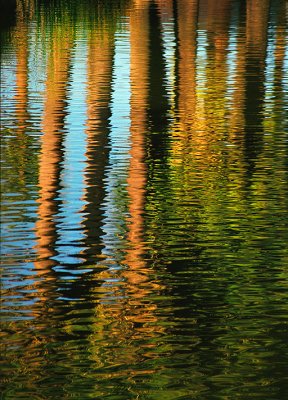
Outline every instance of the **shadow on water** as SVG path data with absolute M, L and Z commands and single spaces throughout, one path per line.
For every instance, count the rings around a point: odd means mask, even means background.
M 167 138 L 168 124 L 169 123 L 168 116 L 168 96 L 165 83 L 165 63 L 163 55 L 164 50 L 161 33 L 161 24 L 159 8 L 155 2 L 151 2 L 149 6 L 149 118 L 149 126 L 151 133 L 151 151 L 156 153 L 159 160 L 165 155 L 161 153 L 165 150 L 165 135 Z
M 6 39 L 5 34 L 7 34 L 11 28 L 15 26 L 16 22 L 16 0 L 9 1 L 3 0 L 0 1 L 1 14 L 0 18 L 1 34 L 1 49 L 4 44 Z
M 86 238 L 85 243 L 86 250 L 80 255 L 86 259 L 87 264 L 92 264 L 97 255 L 101 253 L 101 248 L 100 239 L 103 232 L 101 228 L 103 224 L 103 211 L 101 214 L 101 207 L 106 195 L 104 187 L 105 171 L 108 164 L 110 143 L 109 145 L 109 119 L 111 115 L 110 105 L 111 99 L 111 87 L 113 66 L 114 46 L 114 40 L 113 35 L 102 36 L 101 32 L 96 30 L 90 33 L 88 48 L 88 71 L 87 78 L 88 82 L 87 95 L 87 107 L 88 111 L 87 120 L 87 148 L 86 153 L 87 161 L 87 165 L 85 173 L 85 185 L 86 187 L 84 197 L 85 205 L 84 207 L 85 219 L 83 223 Z
M 269 14 L 270 0 L 262 1 L 261 7 L 258 7 L 256 2 L 248 2 L 246 8 L 246 60 L 245 75 L 246 79 L 245 86 L 245 103 L 244 107 L 245 123 L 245 139 L 244 143 L 245 149 L 245 157 L 247 164 L 247 183 L 250 187 L 249 181 L 253 175 L 257 159 L 260 155 L 263 147 L 264 134 L 263 129 L 263 123 L 264 115 L 263 111 L 265 91 L 264 89 L 265 75 L 264 77 L 266 65 L 265 65 L 267 41 L 268 22 Z

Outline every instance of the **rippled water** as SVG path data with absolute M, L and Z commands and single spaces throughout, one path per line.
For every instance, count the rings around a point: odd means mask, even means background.
M 2 211 L 2 335 L 2 399 L 78 399 L 141 400 L 238 399 L 285 400 L 288 390 L 287 376 L 288 354 L 287 330 L 288 314 L 288 232 L 287 228 L 288 182 L 287 144 L 288 140 L 288 85 L 287 2 L 283 0 L 177 0 L 49 1 L 17 0 L 2 15 L 1 43 Z

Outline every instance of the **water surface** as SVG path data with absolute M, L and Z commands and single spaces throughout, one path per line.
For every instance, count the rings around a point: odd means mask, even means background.
M 205 0 L 17 1 L 6 12 L 1 31 L 1 49 L 2 239 L 2 399 L 77 399 L 142 400 L 239 399 L 283 400 L 287 394 L 288 251 L 287 246 L 288 167 L 287 158 L 288 120 L 288 87 L 287 2 L 283 0 Z

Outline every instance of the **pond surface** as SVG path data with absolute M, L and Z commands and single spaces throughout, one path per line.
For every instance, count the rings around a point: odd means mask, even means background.
M 48 1 L 16 0 L 16 6 L 6 10 L 1 31 L 2 219 L 2 399 L 74 399 L 145 400 L 235 399 L 283 400 L 287 396 L 288 334 L 288 216 L 288 85 L 287 2 L 283 0 L 178 0 Z

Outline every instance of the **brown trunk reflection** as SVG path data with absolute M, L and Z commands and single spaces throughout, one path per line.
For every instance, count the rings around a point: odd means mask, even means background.
M 127 261 L 130 269 L 125 273 L 129 275 L 129 281 L 136 283 L 142 281 L 141 274 L 137 270 L 141 271 L 141 269 L 145 263 L 141 259 L 143 252 L 143 214 L 145 201 L 146 169 L 145 160 L 146 154 L 145 147 L 145 135 L 147 131 L 147 113 L 148 91 L 149 48 L 149 44 L 148 7 L 134 10 L 130 17 L 130 58 L 130 70 L 131 98 L 130 103 L 131 107 L 130 114 L 131 126 L 130 130 L 131 134 L 131 144 L 129 174 L 128 178 L 129 214 L 128 240 L 131 248 L 128 252 Z
M 178 100 L 179 130 L 189 133 L 193 126 L 195 121 L 196 101 L 196 50 L 197 44 L 196 40 L 197 30 L 198 0 L 184 0 L 177 3 L 177 24 L 178 30 L 177 34 L 178 50 Z
M 261 56 L 265 55 L 267 43 L 266 41 L 267 37 L 267 30 L 268 16 L 270 0 L 247 0 L 246 11 L 246 32 L 247 46 L 250 53 L 255 53 Z
M 57 238 L 56 223 L 56 218 L 59 211 L 59 202 L 57 198 L 60 188 L 60 182 L 61 162 L 63 162 L 63 153 L 62 148 L 64 135 L 63 132 L 65 115 L 66 117 L 67 89 L 69 81 L 69 68 L 70 64 L 71 50 L 73 43 L 73 35 L 69 32 L 64 31 L 66 27 L 56 26 L 51 39 L 52 45 L 48 59 L 47 65 L 46 96 L 43 120 L 43 131 L 41 151 L 39 159 L 39 197 L 38 220 L 36 224 L 37 244 L 38 260 L 35 264 L 36 268 L 44 272 L 56 263 L 51 258 L 56 254 L 55 249 L 55 243 Z
M 147 157 L 147 145 L 146 145 L 148 125 L 149 85 L 149 64 L 151 60 L 149 52 L 150 48 L 149 34 L 151 29 L 149 22 L 149 4 L 143 4 L 136 6 L 130 14 L 130 79 L 131 88 L 130 111 L 130 133 L 131 143 L 129 173 L 127 181 L 128 185 L 127 189 L 129 198 L 129 216 L 127 237 L 128 241 L 125 262 L 127 268 L 122 274 L 126 282 L 127 302 L 125 306 L 125 319 L 130 325 L 130 336 L 135 340 L 145 337 L 149 340 L 159 330 L 159 326 L 152 324 L 158 320 L 155 314 L 156 305 L 153 301 L 149 301 L 149 297 L 155 290 L 159 290 L 160 286 L 151 281 L 151 271 L 148 267 L 145 258 L 145 242 L 144 233 L 145 229 L 144 212 L 146 196 L 147 172 L 147 166 L 145 161 Z M 133 347 L 131 361 L 137 360 L 137 353 Z M 149 374 L 153 373 L 152 369 L 145 372 Z M 151 344 L 151 349 L 155 346 Z
M 173 17 L 173 0 L 155 0 L 155 4 L 156 4 L 160 14 L 161 18 L 161 23 L 164 24 L 171 21 Z

